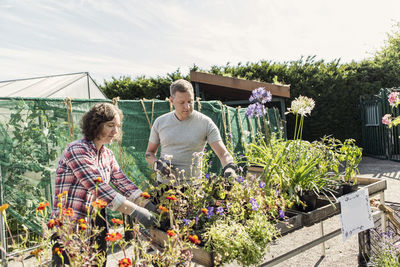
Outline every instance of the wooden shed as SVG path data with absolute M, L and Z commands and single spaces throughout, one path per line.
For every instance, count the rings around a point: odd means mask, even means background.
M 240 106 L 245 107 L 250 104 L 249 100 L 252 90 L 262 87 L 271 92 L 272 96 L 272 101 L 265 106 L 278 108 L 282 119 L 285 120 L 285 113 L 286 109 L 284 100 L 290 98 L 290 85 L 280 85 L 258 81 L 248 80 L 205 73 L 204 72 L 190 71 L 190 79 L 194 86 L 196 97 L 200 97 L 203 101 L 210 100 L 219 100 L 224 104 L 231 106 Z

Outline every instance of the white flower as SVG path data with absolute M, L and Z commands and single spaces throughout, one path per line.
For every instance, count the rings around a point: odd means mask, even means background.
M 173 155 L 170 155 L 166 154 L 165 156 L 164 154 L 164 159 L 167 161 L 171 161 L 173 157 Z
M 48 135 L 49 129 L 48 128 L 44 128 L 43 131 L 43 133 L 46 137 Z
M 299 97 L 292 101 L 291 106 L 288 110 L 289 113 L 298 114 L 299 114 L 302 116 L 306 116 L 309 114 L 311 114 L 311 112 L 315 106 L 315 101 L 311 98 L 310 98 L 303 96 L 300 95 Z

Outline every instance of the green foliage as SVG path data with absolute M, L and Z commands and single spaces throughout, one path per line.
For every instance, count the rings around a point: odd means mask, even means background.
M 10 118 L 8 122 L 0 124 L 0 133 L 1 137 L 0 146 L 0 161 L 3 180 L 2 187 L 3 192 L 15 215 L 24 220 L 31 230 L 40 230 L 35 213 L 35 207 L 38 206 L 39 202 L 52 197 L 51 188 L 51 173 L 55 168 L 54 164 L 60 152 L 60 147 L 64 148 L 68 140 L 68 133 L 65 122 L 60 122 L 54 117 L 54 112 L 45 110 L 39 107 L 40 102 L 33 102 L 17 100 L 11 108 Z
M 189 79 L 189 77 L 182 75 L 179 69 L 174 72 L 167 74 L 167 77 L 146 78 L 145 76 L 139 76 L 134 79 L 128 76 L 123 76 L 118 79 L 117 80 L 114 76 L 110 82 L 104 80 L 104 84 L 101 88 L 108 98 L 120 97 L 122 99 L 151 99 L 155 98 L 163 100 L 163 99 L 168 98 L 170 94 L 169 91 L 170 84 L 174 81 L 180 79 Z
M 377 94 L 381 88 L 400 87 L 400 25 L 396 24 L 392 33 L 388 34 L 388 38 L 384 46 L 369 58 L 359 62 L 341 63 L 339 59 L 328 62 L 321 60 L 317 60 L 315 56 L 303 57 L 297 60 L 280 63 L 263 60 L 256 62 L 239 63 L 235 66 L 228 63 L 224 66 L 212 66 L 209 72 L 214 74 L 273 83 L 277 81 L 291 85 L 291 100 L 302 94 L 312 98 L 318 103 L 313 112 L 313 117 L 305 122 L 303 136 L 305 140 L 316 140 L 327 135 L 331 135 L 343 141 L 350 138 L 357 140 L 358 145 L 362 143 L 360 110 L 359 99 L 361 95 L 372 94 Z M 176 77 L 182 76 L 178 70 L 173 79 L 169 73 L 166 77 L 149 78 L 139 77 L 135 80 L 127 80 L 124 76 L 119 81 L 114 78 L 112 82 L 108 82 L 104 89 L 108 97 L 119 96 L 124 99 L 136 99 L 142 97 L 164 99 L 168 94 L 168 84 Z M 288 136 L 292 136 L 294 129 L 294 118 L 289 117 L 287 126 L 288 130 Z M 193 66 L 191 70 L 198 70 L 198 66 Z

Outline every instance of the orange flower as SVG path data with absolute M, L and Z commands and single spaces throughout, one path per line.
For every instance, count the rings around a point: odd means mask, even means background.
M 83 218 L 82 218 L 77 221 L 79 225 L 80 224 L 85 224 L 86 222 L 87 221 Z
M 106 207 L 107 206 L 107 202 L 104 201 L 100 199 L 95 200 L 97 201 L 92 202 L 93 207 L 101 209 Z
M 93 180 L 97 183 L 95 184 L 103 183 L 104 182 L 101 177 L 98 177 Z
M 54 253 L 58 255 L 62 255 L 62 253 L 63 249 L 61 247 L 58 247 L 54 248 Z
M 39 249 L 36 249 L 30 252 L 30 255 L 34 255 L 36 257 L 44 250 L 41 248 L 37 248 Z
M 123 221 L 119 219 L 115 218 L 112 218 L 112 223 L 122 225 L 123 223 Z
M 171 237 L 175 236 L 176 234 L 174 230 L 167 230 L 167 235 Z
M 171 195 L 166 197 L 168 198 L 166 199 L 174 201 L 177 200 L 176 196 L 175 195 Z
M 35 209 L 38 211 L 44 210 L 47 206 L 49 206 L 51 205 L 47 202 L 40 202 L 39 206 Z
M 79 226 L 79 230 L 82 230 L 83 231 L 88 229 L 88 227 L 86 223 L 81 223 Z
M 52 220 L 48 220 L 50 221 L 46 224 L 49 229 L 51 229 L 55 226 L 61 226 L 64 224 L 57 219 L 50 219 Z
M 140 194 L 140 196 L 146 199 L 150 198 L 150 194 L 146 192 L 144 192 Z
M 4 204 L 0 206 L 0 212 L 2 212 L 6 210 L 7 208 L 8 210 L 9 205 L 8 204 Z
M 208 215 L 208 209 L 204 208 L 202 208 L 201 211 L 203 214 Z
M 63 208 L 62 213 L 63 215 L 67 216 L 72 217 L 74 216 L 74 212 L 72 208 L 68 208 L 68 209 Z
M 191 242 L 195 244 L 200 244 L 201 242 L 198 237 L 197 235 L 189 235 L 189 237 L 188 237 Z
M 161 205 L 158 207 L 162 212 L 168 213 L 169 212 L 168 208 L 165 207 Z
M 122 239 L 122 234 L 121 234 L 117 232 L 112 232 L 114 233 L 107 233 L 107 235 L 105 239 L 107 241 L 114 242 L 118 240 Z
M 132 262 L 130 258 L 124 258 L 120 260 L 119 259 L 118 266 L 119 267 L 128 267 L 132 266 Z

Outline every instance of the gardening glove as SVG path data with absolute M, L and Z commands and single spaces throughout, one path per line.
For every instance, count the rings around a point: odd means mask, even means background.
M 123 213 L 131 216 L 129 218 L 133 224 L 135 222 L 139 223 L 145 227 L 145 228 L 149 228 L 154 226 L 158 224 L 158 222 L 156 218 L 148 209 L 144 208 L 141 207 L 127 200 L 126 199 L 123 203 L 117 210 Z M 148 203 L 146 206 L 149 205 Z
M 234 177 L 238 176 L 237 175 L 236 172 L 238 169 L 237 165 L 232 162 L 230 163 L 228 163 L 223 169 L 223 174 L 225 178 Z
M 169 176 L 170 175 L 172 170 L 171 169 L 173 168 L 171 164 L 171 166 L 165 162 L 161 160 L 158 160 L 154 162 L 154 171 L 159 172 L 164 175 L 167 176 Z

